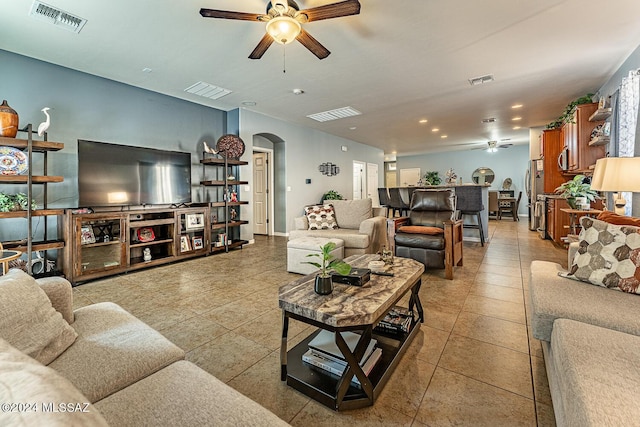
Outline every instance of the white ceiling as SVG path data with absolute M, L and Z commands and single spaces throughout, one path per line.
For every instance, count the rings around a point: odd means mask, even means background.
M 392 0 L 363 0 L 360 15 L 307 23 L 303 27 L 333 53 L 321 62 L 297 42 L 286 47 L 286 74 L 283 70 L 285 48 L 274 43 L 260 61 L 247 58 L 264 33 L 264 23 L 203 18 L 198 14 L 201 7 L 263 14 L 268 0 L 112 0 L 105 2 L 78 0 L 44 0 L 48 4 L 89 20 L 79 35 L 28 17 L 32 0 L 4 0 L 0 14 L 0 48 L 164 94 L 225 110 L 244 108 L 384 149 L 385 153 L 407 154 L 464 149 L 496 139 L 518 144 L 528 144 L 529 127 L 542 126 L 558 117 L 568 102 L 602 86 L 640 42 L 640 1 L 636 0 Z M 211 100 L 183 92 L 187 87 L 201 80 L 233 91 L 220 100 Z M 306 115 L 350 105 L 363 115 L 318 124 Z M 495 82 L 472 87 L 467 79 L 493 73 Z M 301 10 L 332 3 L 336 0 L 298 0 Z M 488 125 L 480 122 L 484 118 L 497 117 L 497 123 Z M 242 101 L 254 101 L 257 105 L 243 108 Z M 293 88 L 304 89 L 304 95 L 293 95 Z M 510 109 L 513 104 L 525 105 L 517 111 Z M 510 120 L 517 115 L 523 118 L 517 123 Z M 425 117 L 427 124 L 417 123 Z

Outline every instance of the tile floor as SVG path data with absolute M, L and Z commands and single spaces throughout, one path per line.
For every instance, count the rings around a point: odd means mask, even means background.
M 437 426 L 470 425 L 507 426 L 555 426 L 540 344 L 532 338 L 528 320 L 528 298 L 527 279 L 531 260 L 540 259 L 559 262 L 566 267 L 566 253 L 527 229 L 527 220 L 516 222 L 509 220 L 491 221 L 489 227 L 491 242 L 483 247 L 478 243 L 465 243 L 464 266 L 456 269 L 454 281 L 444 280 L 443 269 L 424 273 L 420 296 L 425 309 L 425 322 L 374 407 L 336 413 L 302 395 L 279 381 L 279 356 L 281 316 L 277 301 L 278 285 L 299 276 L 286 272 L 286 239 L 279 237 L 258 237 L 255 244 L 235 251 L 87 283 L 74 288 L 75 307 L 102 301 L 116 302 L 162 333 L 187 352 L 187 358 L 295 426 Z M 289 343 L 294 345 L 314 330 L 293 320 L 290 324 Z

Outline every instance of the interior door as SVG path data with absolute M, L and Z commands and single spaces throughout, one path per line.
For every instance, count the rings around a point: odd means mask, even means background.
M 378 186 L 378 165 L 371 163 L 367 163 L 367 197 L 372 199 L 372 206 L 380 206 L 378 192 L 377 190 Z
M 359 200 L 364 198 L 365 196 L 366 185 L 365 180 L 366 179 L 365 172 L 365 163 L 358 161 L 353 161 L 353 200 Z
M 269 211 L 268 200 L 268 196 L 269 190 L 268 185 L 269 181 L 268 176 L 268 154 L 263 152 L 253 152 L 253 233 L 267 235 L 268 233 L 268 226 L 269 220 L 268 215 Z

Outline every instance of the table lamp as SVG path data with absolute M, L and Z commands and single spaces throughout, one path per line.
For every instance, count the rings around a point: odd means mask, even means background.
M 592 190 L 607 192 L 614 192 L 613 199 L 614 197 L 615 212 L 621 215 L 625 215 L 625 210 L 626 200 L 622 197 L 621 192 L 640 192 L 640 157 L 610 157 L 597 160 L 591 184 Z

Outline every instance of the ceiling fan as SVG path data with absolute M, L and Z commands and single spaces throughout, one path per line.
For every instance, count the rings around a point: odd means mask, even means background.
M 250 59 L 260 59 L 274 41 L 284 45 L 297 40 L 317 57 L 324 60 L 331 52 L 302 28 L 302 24 L 309 22 L 359 14 L 360 10 L 360 4 L 358 0 L 348 0 L 308 9 L 301 10 L 294 0 L 271 0 L 267 5 L 266 14 L 258 14 L 201 8 L 200 13 L 202 17 L 266 22 L 266 33 L 249 56 Z
M 487 151 L 490 153 L 497 152 L 498 148 L 508 148 L 512 146 L 514 144 L 509 143 L 503 144 L 505 143 L 498 143 L 498 141 L 493 140 L 487 142 L 488 146 Z

